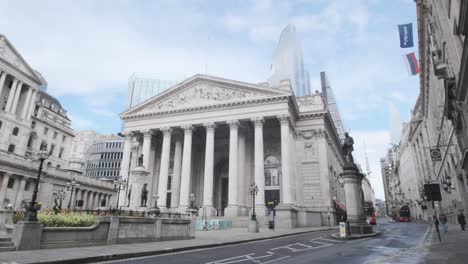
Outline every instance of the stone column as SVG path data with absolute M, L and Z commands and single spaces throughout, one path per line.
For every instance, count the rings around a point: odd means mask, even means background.
M 174 164 L 173 172 L 171 189 L 172 193 L 171 206 L 173 208 L 177 208 L 179 204 L 180 182 L 181 182 L 182 150 L 182 139 L 180 135 L 176 135 L 175 140 Z
M 143 143 L 142 151 L 143 157 L 143 165 L 149 173 L 149 163 L 150 157 L 151 143 L 153 132 L 154 131 L 148 130 L 142 132 L 144 136 Z
M 202 214 L 204 213 L 208 216 L 216 216 L 216 210 L 213 205 L 213 191 L 214 157 L 214 145 L 215 127 L 215 123 L 209 122 L 204 124 L 206 131 L 206 142 L 205 157 L 204 178 L 203 199 L 203 203 Z
M 1 95 L 3 88 L 4 84 L 7 74 L 6 72 L 1 72 L 0 77 L 0 95 Z
M 191 160 L 192 138 L 193 128 L 190 124 L 181 128 L 185 129 L 184 130 L 184 140 L 182 160 L 181 179 L 180 190 L 179 211 L 185 213 L 186 209 L 190 206 L 190 202 L 189 198 L 190 192 L 190 186 L 191 166 L 192 158 Z
M 30 102 L 29 101 L 29 106 L 26 117 L 27 120 L 30 120 L 33 114 L 33 112 L 35 109 L 35 103 L 37 92 L 36 90 L 33 90 Z
M 362 201 L 363 201 L 362 192 L 362 182 L 364 175 L 358 171 L 356 165 L 352 164 L 346 164 L 344 167 L 344 171 L 340 175 L 344 182 L 344 187 L 346 203 L 347 217 L 347 221 L 349 222 L 351 235 L 362 234 L 367 234 L 372 233 L 372 226 L 367 224 L 363 206 Z
M 11 86 L 5 109 L 6 112 L 10 112 L 11 107 L 13 103 L 14 97 L 16 93 L 18 81 L 17 79 L 14 79 L 12 86 Z
M 280 202 L 285 205 L 292 205 L 292 184 L 290 175 L 289 150 L 290 152 L 289 141 L 289 115 L 282 115 L 277 117 L 280 121 L 281 127 L 281 159 L 282 173 L 281 184 L 282 196 L 283 200 Z
M 238 180 L 239 185 L 238 189 L 239 201 L 239 205 L 241 206 L 241 210 L 240 214 L 242 215 L 246 215 L 247 214 L 246 209 L 246 197 L 248 188 L 246 178 L 246 139 L 245 135 L 242 130 L 239 130 L 238 149 L 238 174 L 239 182 Z
M 239 120 L 231 120 L 227 122 L 230 126 L 229 161 L 229 174 L 228 197 L 228 205 L 225 211 L 225 216 L 238 216 L 240 211 L 239 209 L 238 192 L 238 181 L 239 177 L 238 170 L 238 132 Z
M 33 89 L 30 87 L 29 86 L 27 93 L 24 103 L 21 113 L 21 117 L 22 119 L 26 119 L 29 107 Z
M 164 135 L 163 140 L 161 159 L 160 171 L 158 187 L 158 194 L 159 198 L 158 203 L 158 207 L 166 208 L 168 175 L 169 171 L 170 159 L 170 151 L 172 128 L 163 128 L 162 130 Z
M 14 100 L 11 107 L 11 111 L 9 111 L 13 114 L 16 114 L 17 107 L 18 105 L 19 97 L 20 97 L 23 84 L 22 82 L 19 82 L 16 89 L 16 93 L 14 97 Z
M 15 204 L 14 208 L 17 209 L 21 209 L 21 203 L 23 199 L 25 186 L 26 184 L 26 178 L 24 177 L 22 177 L 20 181 L 20 183 L 16 192 L 17 193 L 16 198 Z
M 3 176 L 2 184 L 0 188 L 0 207 L 4 208 L 3 207 L 3 205 L 7 190 L 8 182 L 10 178 L 13 175 L 10 173 L 4 173 Z
M 255 144 L 254 142 L 255 148 L 254 159 L 255 183 L 258 187 L 258 193 L 255 200 L 257 215 L 261 216 L 265 216 L 266 212 L 265 199 L 264 200 L 265 185 L 264 162 L 264 156 L 263 133 L 263 125 L 264 121 L 263 117 L 261 117 L 252 119 L 255 127 L 254 136 Z
M 121 175 L 123 179 L 128 179 L 130 163 L 130 159 L 132 144 L 132 135 L 131 133 L 127 133 L 123 136 L 125 136 L 123 152 L 122 157 L 121 166 L 120 177 Z

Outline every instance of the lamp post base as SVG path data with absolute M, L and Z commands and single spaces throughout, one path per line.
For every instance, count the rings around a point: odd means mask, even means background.
M 258 221 L 250 220 L 248 226 L 248 232 L 253 233 L 258 233 L 259 231 L 259 225 Z
M 38 221 L 21 221 L 16 224 L 13 233 L 12 239 L 15 246 L 17 250 L 31 250 L 40 249 L 40 245 L 42 233 L 42 228 L 43 228 L 42 224 Z

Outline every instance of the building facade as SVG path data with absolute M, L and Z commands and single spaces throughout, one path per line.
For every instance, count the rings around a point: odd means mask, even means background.
M 418 0 L 417 4 L 419 57 L 421 71 L 420 76 L 420 94 L 413 110 L 410 122 L 405 124 L 399 146 L 398 160 L 390 176 L 398 175 L 401 188 L 393 190 L 388 185 L 389 198 L 392 203 L 399 202 L 403 199 L 403 203 L 409 205 L 414 213 L 413 217 L 421 216 L 429 220 L 434 213 L 445 213 L 451 223 L 456 223 L 456 215 L 461 211 L 468 212 L 468 181 L 466 167 L 466 143 L 468 131 L 466 127 L 467 109 L 467 87 L 466 83 L 467 43 L 466 37 L 467 29 L 466 17 L 468 10 L 466 1 L 452 1 Z M 435 202 L 433 206 L 428 194 L 424 189 L 425 184 L 438 184 L 442 200 Z
M 120 176 L 121 164 L 123 153 L 123 148 L 124 140 L 122 137 L 115 135 L 101 135 L 90 147 L 87 154 L 86 161 L 86 176 L 95 178 L 103 180 L 112 180 L 116 179 Z
M 296 35 L 296 29 L 294 25 L 291 24 L 286 26 L 281 33 L 277 48 L 275 49 L 271 66 L 271 75 L 267 82 L 272 86 L 278 86 L 282 80 L 290 80 L 294 93 L 297 96 L 311 95 L 310 76 L 309 72 L 304 69 L 303 53 L 301 44 Z
M 337 129 L 339 136 L 341 140 L 344 140 L 345 136 L 344 137 L 345 130 L 338 107 L 333 90 L 328 79 L 326 72 L 322 72 L 320 73 L 321 85 L 321 90 L 324 100 L 325 105 L 329 112 L 334 123 L 336 129 Z
M 73 132 L 70 126 L 71 123 L 58 100 L 41 90 L 45 83 L 41 75 L 31 68 L 5 36 L 0 35 L 0 96 L 1 100 L 0 119 L 0 206 L 10 205 L 16 209 L 22 209 L 31 198 L 37 176 L 39 164 L 36 154 L 39 150 L 41 143 L 47 143 L 50 157 L 45 161 L 38 194 L 38 202 L 42 203 L 42 208 L 53 208 L 53 193 L 65 189 L 67 183 L 73 178 L 82 185 L 72 194 L 69 190 L 65 201 L 72 201 L 73 206 L 75 200 L 80 199 L 84 201 L 80 208 L 95 208 L 103 204 L 107 207 L 111 198 L 114 194 L 113 185 L 85 177 L 69 170 L 68 161 Z
M 322 225 L 328 224 L 327 211 L 335 212 L 334 201 L 344 203 L 344 192 L 339 183 L 339 175 L 342 171 L 343 159 L 340 141 L 329 114 L 325 109 L 321 93 L 297 98 L 293 94 L 289 81 L 283 81 L 280 86 L 275 87 L 246 83 L 203 75 L 195 75 L 142 104 L 121 114 L 124 124 L 125 140 L 122 163 L 121 175 L 128 179 L 129 187 L 119 202 L 131 210 L 144 210 L 156 202 L 163 211 L 184 212 L 190 205 L 190 194 L 193 194 L 195 206 L 201 207 L 200 213 L 209 217 L 215 216 L 236 217 L 247 216 L 252 207 L 252 197 L 248 187 L 254 183 L 260 188 L 255 199 L 256 209 L 259 216 L 264 219 L 266 214 L 266 203 L 271 202 L 276 204 L 277 221 L 286 227 Z

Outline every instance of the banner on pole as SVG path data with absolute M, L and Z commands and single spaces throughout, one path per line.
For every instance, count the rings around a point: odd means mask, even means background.
M 420 69 L 419 64 L 416 57 L 414 52 L 413 52 L 404 56 L 405 62 L 406 62 L 409 75 L 416 75 L 420 73 Z
M 410 23 L 406 24 L 398 25 L 399 34 L 400 38 L 400 47 L 403 48 L 409 48 L 414 46 L 413 40 L 413 36 L 412 23 Z

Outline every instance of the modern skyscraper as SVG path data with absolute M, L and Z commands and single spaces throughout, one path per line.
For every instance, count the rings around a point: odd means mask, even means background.
M 162 80 L 155 77 L 154 75 L 141 73 L 135 73 L 130 76 L 128 86 L 128 93 L 127 98 L 126 109 L 132 108 L 134 106 L 156 95 L 178 83 L 180 81 L 168 80 Z
M 296 96 L 302 96 L 310 94 L 310 76 L 308 72 L 304 70 L 304 66 L 302 48 L 300 43 L 296 36 L 296 29 L 294 25 L 290 24 L 282 31 L 278 44 L 273 56 L 273 61 L 271 67 L 271 77 L 266 81 L 272 86 L 279 85 L 281 80 L 289 79 L 291 83 L 294 92 Z
M 321 81 L 321 87 L 323 98 L 324 96 L 325 105 L 328 110 L 329 111 L 340 138 L 343 141 L 344 137 L 345 130 L 339 113 L 337 104 L 335 99 L 334 94 L 329 81 L 327 77 L 326 72 L 322 72 L 320 73 Z

